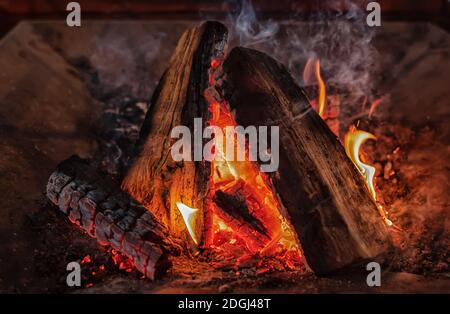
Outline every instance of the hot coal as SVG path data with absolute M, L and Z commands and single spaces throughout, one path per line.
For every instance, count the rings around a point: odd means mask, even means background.
M 164 273 L 170 265 L 167 258 L 168 254 L 174 254 L 178 252 L 167 231 L 146 208 L 139 204 L 127 195 L 109 178 L 104 176 L 84 161 L 74 156 L 62 162 L 50 177 L 47 187 L 47 196 L 62 212 L 66 214 L 71 222 L 81 227 L 91 236 L 96 238 L 99 244 L 104 246 L 108 245 L 120 252 L 132 260 L 137 269 L 150 279 L 154 279 L 159 275 Z

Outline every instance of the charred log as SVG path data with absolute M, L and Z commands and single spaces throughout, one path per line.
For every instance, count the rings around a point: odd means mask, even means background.
M 239 47 L 232 50 L 223 64 L 224 80 L 222 94 L 236 112 L 236 121 L 243 126 L 256 125 L 279 126 L 280 136 L 280 153 L 279 170 L 272 175 L 273 183 L 282 200 L 283 205 L 287 209 L 300 240 L 308 264 L 317 274 L 326 274 L 365 260 L 372 260 L 386 253 L 390 242 L 386 226 L 379 214 L 375 204 L 365 187 L 365 183 L 355 167 L 347 157 L 343 148 L 336 137 L 310 105 L 302 90 L 283 66 L 269 56 L 257 51 Z
M 96 238 L 99 244 L 106 246 L 108 245 L 130 258 L 138 270 L 150 279 L 154 279 L 165 272 L 171 266 L 167 258 L 169 254 L 180 254 L 179 246 L 171 238 L 166 228 L 159 223 L 147 209 L 121 191 L 119 185 L 83 160 L 76 156 L 72 157 L 62 162 L 50 176 L 47 186 L 47 197 L 68 217 L 71 222 L 80 226 L 91 236 Z
M 231 194 L 218 190 L 215 194 L 213 198 L 216 208 L 215 213 L 233 230 L 245 241 L 249 250 L 253 252 L 263 248 L 265 244 L 271 240 L 267 230 L 260 220 L 259 220 L 250 213 L 245 200 L 243 196 L 239 194 Z
M 240 221 L 250 226 L 262 235 L 270 239 L 267 230 L 263 224 L 256 217 L 252 216 L 247 207 L 246 202 L 243 196 L 239 194 L 233 195 L 227 193 L 219 190 L 215 194 L 214 201 L 231 219 Z

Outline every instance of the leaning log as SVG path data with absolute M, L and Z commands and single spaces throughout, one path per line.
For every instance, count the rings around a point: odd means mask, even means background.
M 224 81 L 221 93 L 235 111 L 237 123 L 244 126 L 253 125 L 279 126 L 280 161 L 278 170 L 272 174 L 273 183 L 281 198 L 282 204 L 287 210 L 297 233 L 308 264 L 318 274 L 325 274 L 381 256 L 388 250 L 390 243 L 387 228 L 366 188 L 362 177 L 346 155 L 344 149 L 336 137 L 310 105 L 303 91 L 295 82 L 284 66 L 265 54 L 254 50 L 239 47 L 232 50 L 223 64 Z
M 72 223 L 80 226 L 91 236 L 96 238 L 99 244 L 112 247 L 132 260 L 137 270 L 152 280 L 161 275 L 170 267 L 169 254 L 180 254 L 179 245 L 171 239 L 168 230 L 157 221 L 154 215 L 144 207 L 120 190 L 119 184 L 103 174 L 83 160 L 76 156 L 72 157 L 62 162 L 50 176 L 47 186 L 47 196 L 68 218 Z
M 142 203 L 175 235 L 184 238 L 189 242 L 185 226 L 176 204 L 180 202 L 192 208 L 196 208 L 201 213 L 197 228 L 197 232 L 210 229 L 201 227 L 212 220 L 204 209 L 210 170 L 209 162 L 191 161 L 175 162 L 171 156 L 171 147 L 174 141 L 169 137 L 173 128 L 180 125 L 187 126 L 194 133 L 194 118 L 202 118 L 204 128 L 209 118 L 208 104 L 202 95 L 208 84 L 209 70 L 212 60 L 222 58 L 227 38 L 227 30 L 225 26 L 217 22 L 206 22 L 187 31 L 180 38 L 168 68 L 161 79 L 151 100 L 151 105 L 141 129 L 140 136 L 137 146 L 136 156 L 122 183 L 123 189 Z
M 264 247 L 271 239 L 267 229 L 260 220 L 251 214 L 246 203 L 244 196 L 238 193 L 231 194 L 218 190 L 213 197 L 214 204 L 218 207 L 215 212 L 226 224 L 229 227 L 237 233 L 244 241 L 247 245 L 247 248 L 252 252 L 256 252 L 264 248 Z

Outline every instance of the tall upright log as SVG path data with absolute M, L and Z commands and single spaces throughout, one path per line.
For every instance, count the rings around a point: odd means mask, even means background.
M 151 101 L 151 106 L 146 116 L 137 145 L 136 157 L 122 182 L 122 188 L 147 207 L 177 236 L 187 237 L 186 228 L 177 207 L 177 202 L 181 202 L 189 207 L 198 209 L 200 214 L 204 213 L 206 189 L 210 171 L 210 164 L 206 162 L 186 161 L 176 163 L 171 156 L 171 147 L 173 143 L 170 136 L 172 129 L 176 126 L 182 125 L 190 128 L 192 134 L 194 134 L 194 118 L 202 118 L 203 128 L 209 117 L 208 104 L 202 95 L 208 84 L 208 70 L 213 59 L 221 58 L 226 45 L 227 35 L 227 30 L 225 26 L 217 22 L 206 22 L 186 31 L 180 38 L 168 68 L 161 79 Z M 203 215 L 199 215 L 197 231 L 203 229 Z
M 272 58 L 258 51 L 239 47 L 232 50 L 223 64 L 224 81 L 221 92 L 230 105 L 236 112 L 236 121 L 243 126 L 256 125 L 279 126 L 280 136 L 280 158 L 278 171 L 272 174 L 273 183 L 282 200 L 283 206 L 287 209 L 297 233 L 308 264 L 317 274 L 327 274 L 365 260 L 371 260 L 382 255 L 388 250 L 390 243 L 387 228 L 379 214 L 375 204 L 368 192 L 362 177 L 346 155 L 343 148 L 336 137 L 310 105 L 302 90 L 283 66 Z

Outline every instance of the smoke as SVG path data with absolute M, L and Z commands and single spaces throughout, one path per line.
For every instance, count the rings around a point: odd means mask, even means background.
M 102 105 L 103 110 L 97 124 L 99 147 L 96 158 L 108 173 L 115 176 L 121 176 L 128 165 L 129 158 L 134 151 L 136 141 L 148 107 L 148 102 L 161 74 L 167 65 L 167 62 L 160 62 L 161 59 L 168 59 L 172 49 L 162 49 L 167 33 L 158 31 L 149 32 L 142 24 L 132 24 L 125 28 L 119 23 L 106 23 L 99 34 L 91 42 L 91 53 L 86 56 L 75 58 L 72 63 L 84 78 L 92 97 Z
M 327 10 L 322 10 L 317 2 L 317 10 L 306 19 L 299 22 L 294 12 L 289 21 L 277 23 L 271 20 L 258 19 L 258 15 L 254 8 L 249 1 L 243 0 L 239 13 L 230 15 L 228 19 L 231 31 L 232 43 L 260 50 L 269 54 L 285 65 L 300 85 L 304 85 L 302 78 L 303 70 L 308 58 L 320 58 L 321 72 L 328 89 L 332 89 L 341 96 L 341 113 L 347 116 L 359 113 L 364 99 L 371 101 L 377 97 L 374 87 L 377 82 L 378 72 L 377 73 L 378 54 L 372 42 L 375 34 L 374 29 L 367 26 L 366 21 L 366 13 L 362 8 L 351 1 L 343 1 L 327 2 Z
M 113 90 L 121 89 L 131 97 L 143 100 L 147 100 L 152 91 L 156 85 L 156 81 L 149 80 L 153 65 L 160 55 L 161 45 L 167 34 L 160 32 L 148 32 L 136 25 L 135 31 L 131 31 L 123 28 L 120 24 L 110 24 L 95 40 L 93 52 L 90 57 L 90 61 L 97 72 L 99 81 L 106 89 Z
M 244 0 L 241 4 L 240 9 L 237 14 L 230 14 L 228 17 L 229 24 L 232 25 L 230 34 L 231 40 L 238 39 L 238 45 L 248 47 L 269 42 L 275 40 L 274 36 L 276 35 L 279 29 L 279 24 L 271 20 L 261 21 L 257 20 L 256 13 L 250 1 Z

